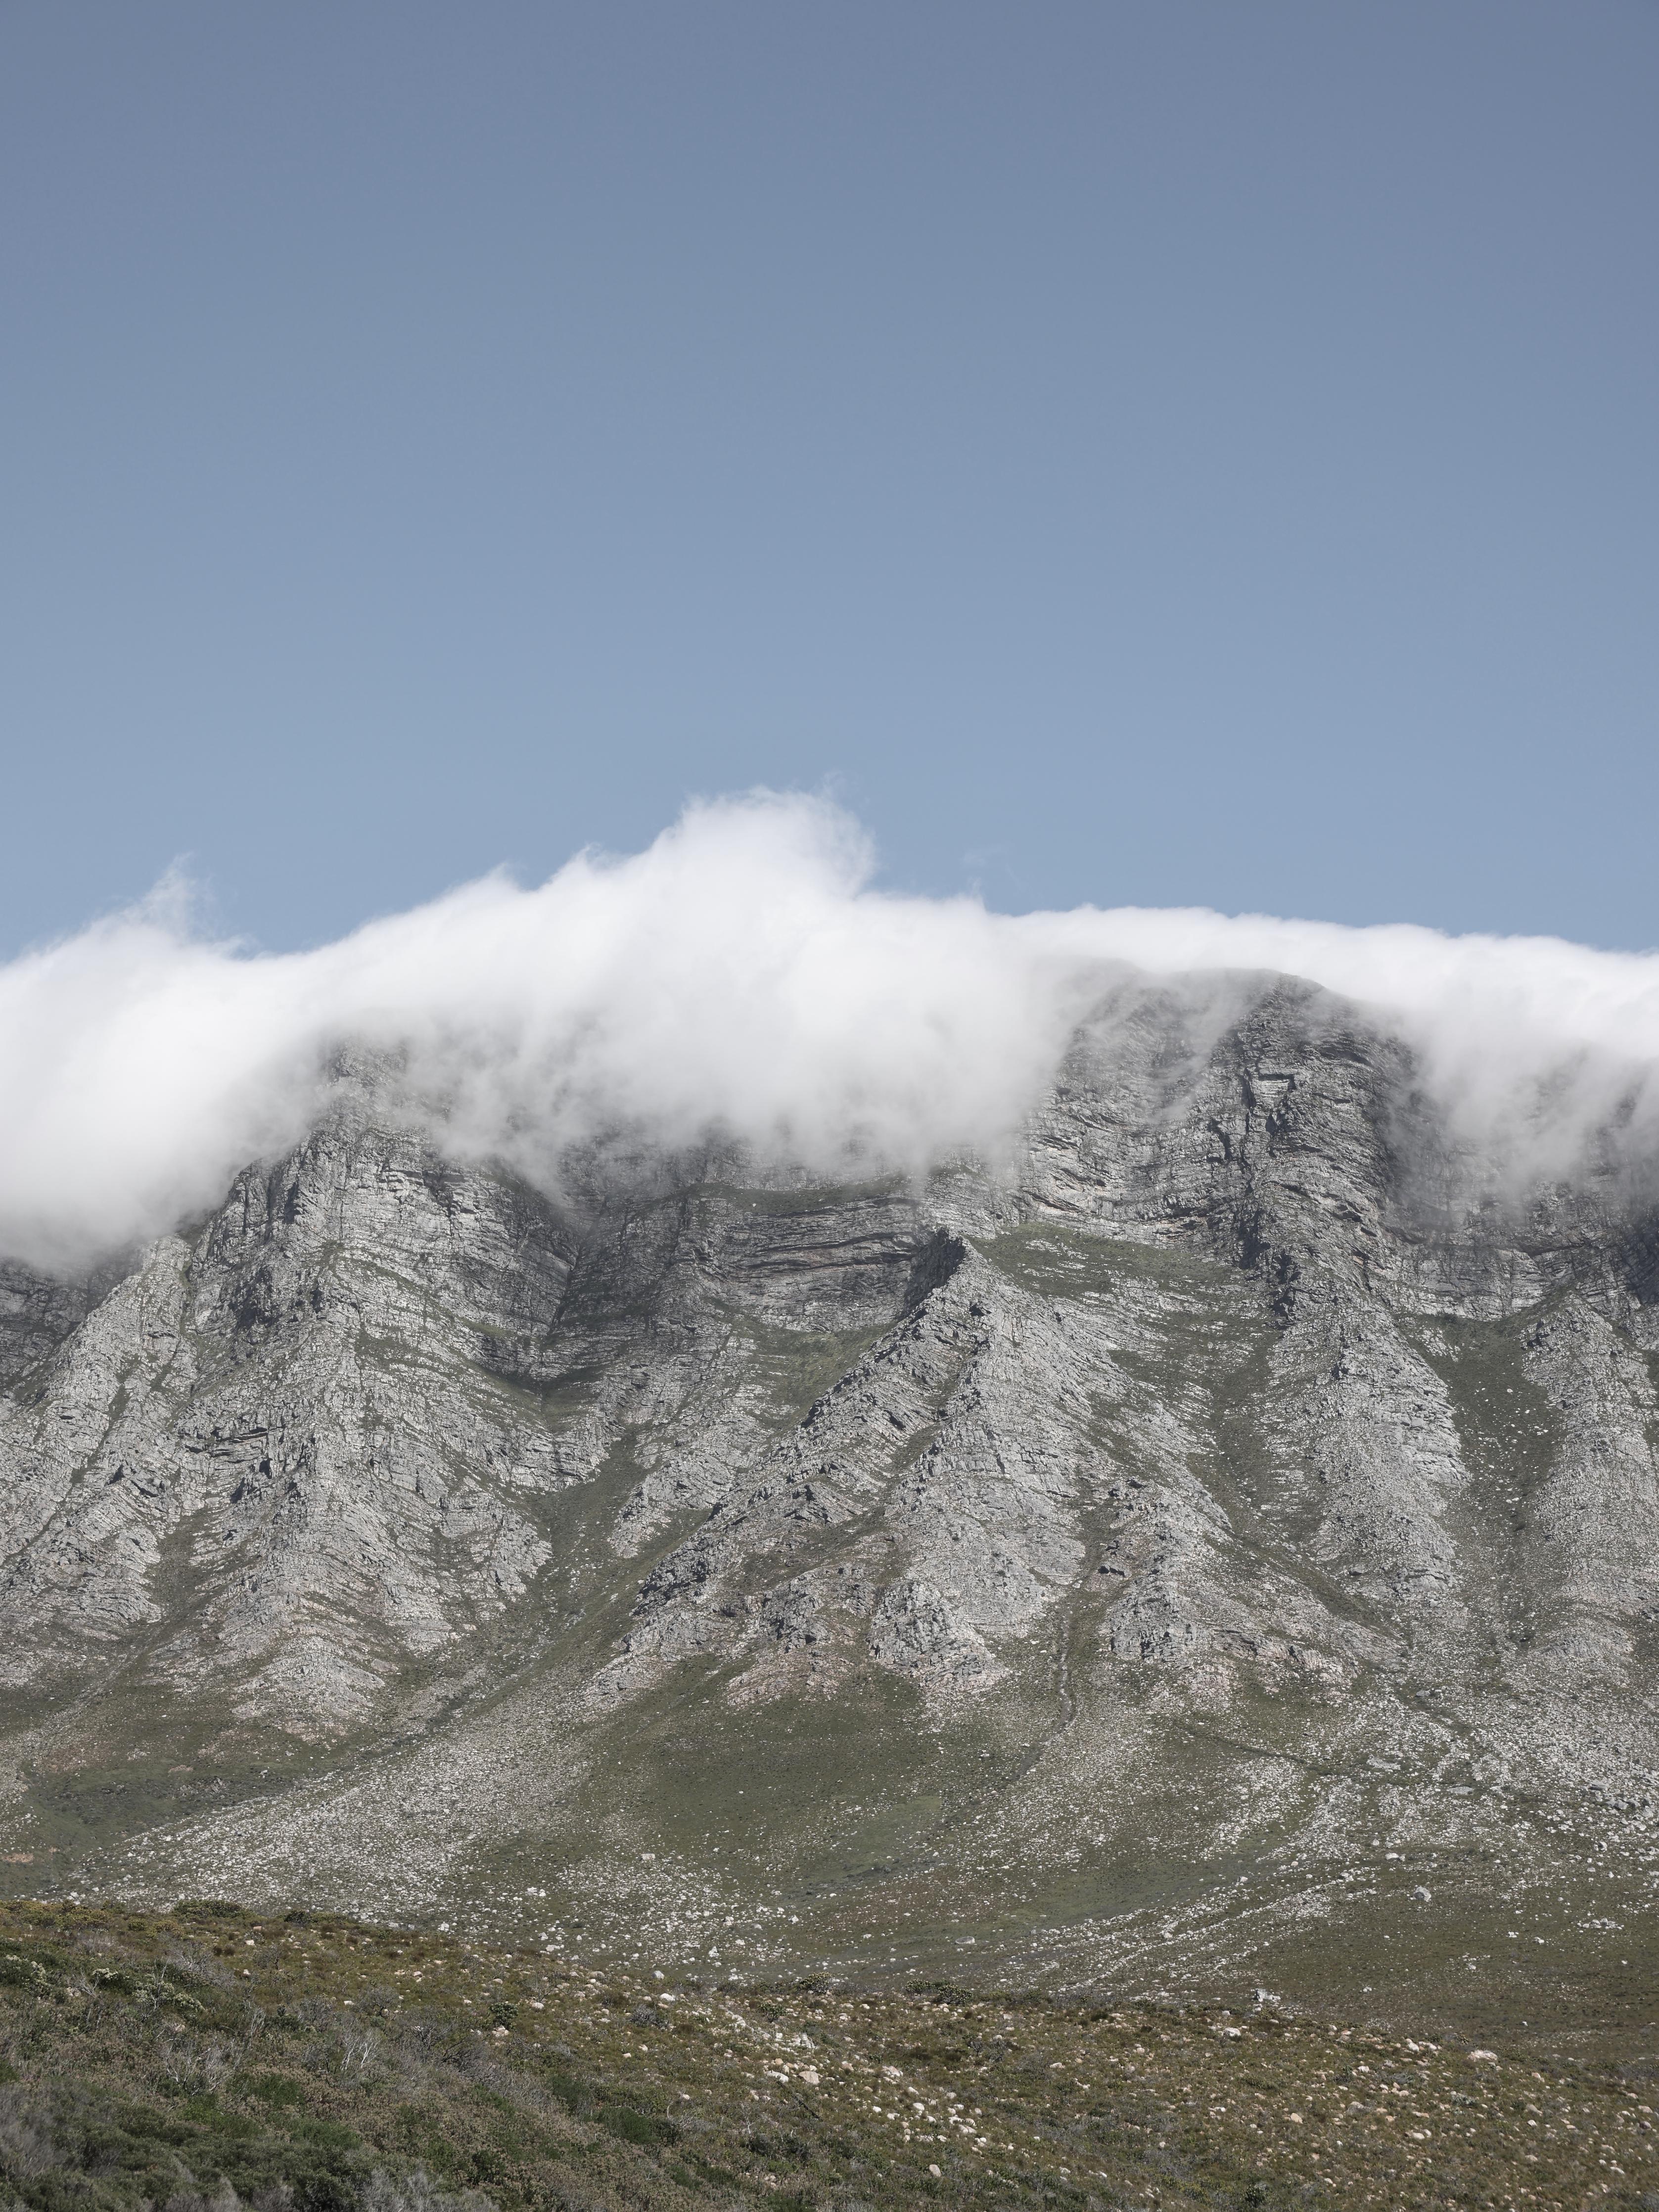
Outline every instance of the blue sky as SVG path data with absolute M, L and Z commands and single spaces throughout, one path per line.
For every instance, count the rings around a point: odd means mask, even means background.
M 217 924 L 276 948 L 313 943 L 502 862 L 536 879 L 583 843 L 640 848 L 696 792 L 827 787 L 871 825 L 896 886 L 980 890 L 998 908 L 1141 902 L 1659 943 L 1659 8 L 1504 0 L 1113 4 L 561 4 L 15 1 L 0 10 L 0 951 L 73 927 L 187 860 Z

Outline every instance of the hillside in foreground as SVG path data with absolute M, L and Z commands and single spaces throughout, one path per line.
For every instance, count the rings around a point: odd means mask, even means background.
M 1638 2208 L 1658 2202 L 1652 2062 L 1589 2047 L 1569 2058 L 1524 2044 L 1492 2051 L 1313 2018 L 1125 2003 L 1083 2008 L 934 1989 L 881 1992 L 819 1983 L 762 1988 L 592 1970 L 568 1958 L 297 1912 L 273 1920 L 211 1901 L 161 1914 L 24 1902 L 0 1908 L 0 2184 L 15 2203 L 48 2212 L 123 2212 L 159 2203 L 175 2212 L 284 2212 L 734 2211 L 744 2205 L 848 2212 L 917 2205 L 1208 2208 L 1393 2207 Z

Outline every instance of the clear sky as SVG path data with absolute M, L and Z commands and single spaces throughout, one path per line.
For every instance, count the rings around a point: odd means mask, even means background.
M 585 842 L 638 848 L 695 792 L 830 787 L 872 828 L 895 885 L 981 890 L 998 908 L 1133 901 L 1659 943 L 1659 6 L 1638 0 L 6 0 L 0 6 L 0 951 L 72 927 L 186 860 L 220 924 L 273 947 L 309 944 L 504 861 L 534 879 Z

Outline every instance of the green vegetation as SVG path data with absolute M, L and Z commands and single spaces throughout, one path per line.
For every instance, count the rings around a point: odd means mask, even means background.
M 587 1971 L 566 1960 L 300 1913 L 273 1920 L 209 1899 L 162 1915 L 19 1902 L 0 1908 L 0 2199 L 47 2212 L 166 2204 L 174 2212 L 231 2212 L 236 2198 L 270 2212 L 451 2212 L 767 2206 L 837 2212 L 914 2206 L 1245 2208 L 1306 2206 L 1637 2207 L 1655 2203 L 1654 2112 L 1641 2072 L 1452 2048 L 1322 2021 L 1133 2005 L 1089 2010 L 932 1988 L 882 1994 L 813 1984 L 743 1990 Z

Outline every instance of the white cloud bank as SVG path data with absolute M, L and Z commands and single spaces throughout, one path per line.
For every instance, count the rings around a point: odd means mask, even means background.
M 972 900 L 899 897 L 869 889 L 872 856 L 856 823 L 822 802 L 763 795 L 694 807 L 644 854 L 616 861 L 580 855 L 537 890 L 492 877 L 313 952 L 258 957 L 195 938 L 158 902 L 0 967 L 0 1253 L 69 1267 L 162 1231 L 218 1197 L 238 1166 L 293 1142 L 316 1112 L 330 1054 L 348 1042 L 407 1050 L 412 1082 L 448 1099 L 450 1139 L 465 1149 L 547 1159 L 568 1139 L 624 1120 L 675 1141 L 714 1125 L 825 1164 L 852 1141 L 910 1167 L 959 1147 L 992 1147 L 1014 1127 L 1052 1073 L 1072 1024 L 1122 963 L 1162 978 L 1222 969 L 1288 972 L 1371 1006 L 1421 1052 L 1428 1077 L 1454 1113 L 1488 1124 L 1551 1088 L 1557 1127 L 1578 1133 L 1623 1097 L 1643 1097 L 1659 1057 L 1659 956 L 1605 953 L 1552 939 L 1449 938 L 1412 926 L 1362 929 L 1189 910 L 1116 909 L 1001 917 Z

